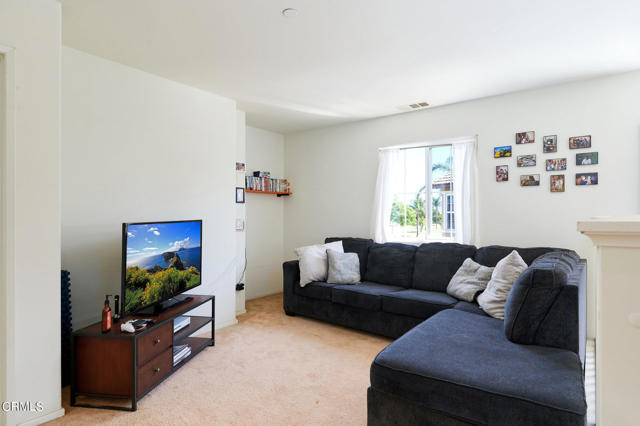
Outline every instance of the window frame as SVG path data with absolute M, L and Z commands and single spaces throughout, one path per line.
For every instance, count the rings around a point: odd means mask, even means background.
M 443 231 L 449 233 L 455 233 L 455 217 L 456 213 L 455 206 L 455 198 L 454 191 L 452 190 L 450 191 L 442 192 L 444 200 L 443 208 L 444 206 L 443 215 L 445 219 L 443 225 Z M 452 210 L 449 209 L 449 200 L 451 200 Z M 449 214 L 452 218 L 452 221 L 449 220 Z

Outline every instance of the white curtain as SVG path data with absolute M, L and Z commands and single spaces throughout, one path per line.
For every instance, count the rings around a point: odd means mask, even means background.
M 477 167 L 476 155 L 477 147 L 477 138 L 475 138 L 465 141 L 460 141 L 452 145 L 453 168 L 453 184 L 455 220 L 455 239 L 457 243 L 472 244 L 476 244 L 476 195 Z
M 401 185 L 402 181 L 403 161 L 400 149 L 386 149 L 379 151 L 379 163 L 373 211 L 371 222 L 371 237 L 377 242 L 383 243 L 389 241 L 391 235 L 390 220 L 394 194 Z
M 428 241 L 431 235 L 431 224 L 433 219 L 432 198 L 432 181 L 431 150 L 426 146 L 425 153 L 425 188 L 424 192 L 425 202 L 426 215 L 425 222 L 425 237 Z

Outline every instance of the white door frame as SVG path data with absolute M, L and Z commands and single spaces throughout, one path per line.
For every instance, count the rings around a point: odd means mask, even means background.
M 15 317 L 13 300 L 15 299 L 14 252 L 15 236 L 14 232 L 15 184 L 15 115 L 15 91 L 14 48 L 0 44 L 0 401 L 6 401 L 10 396 L 10 389 L 15 388 L 15 379 L 13 375 L 14 357 L 13 351 L 15 340 L 13 322 Z M 5 412 L 0 417 L 0 425 L 4 426 L 7 421 Z

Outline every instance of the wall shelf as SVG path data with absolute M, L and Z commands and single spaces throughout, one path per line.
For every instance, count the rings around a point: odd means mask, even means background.
M 291 195 L 293 193 L 289 192 L 282 192 L 266 191 L 256 190 L 246 189 L 245 192 L 247 193 L 251 193 L 270 194 L 274 194 L 278 196 L 278 197 Z

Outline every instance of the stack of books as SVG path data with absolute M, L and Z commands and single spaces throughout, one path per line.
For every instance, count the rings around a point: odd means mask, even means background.
M 265 177 L 260 177 L 246 176 L 246 189 L 250 190 L 261 191 L 275 192 L 290 193 L 290 185 L 288 179 L 276 179 Z
M 174 331 L 173 329 L 174 334 L 188 326 L 190 323 L 190 317 L 188 316 L 180 316 L 176 318 L 175 318 L 173 323 L 174 325 Z
M 173 347 L 173 366 L 176 366 L 178 364 L 186 358 L 191 354 L 191 347 L 187 344 L 183 344 L 181 345 L 177 345 Z

